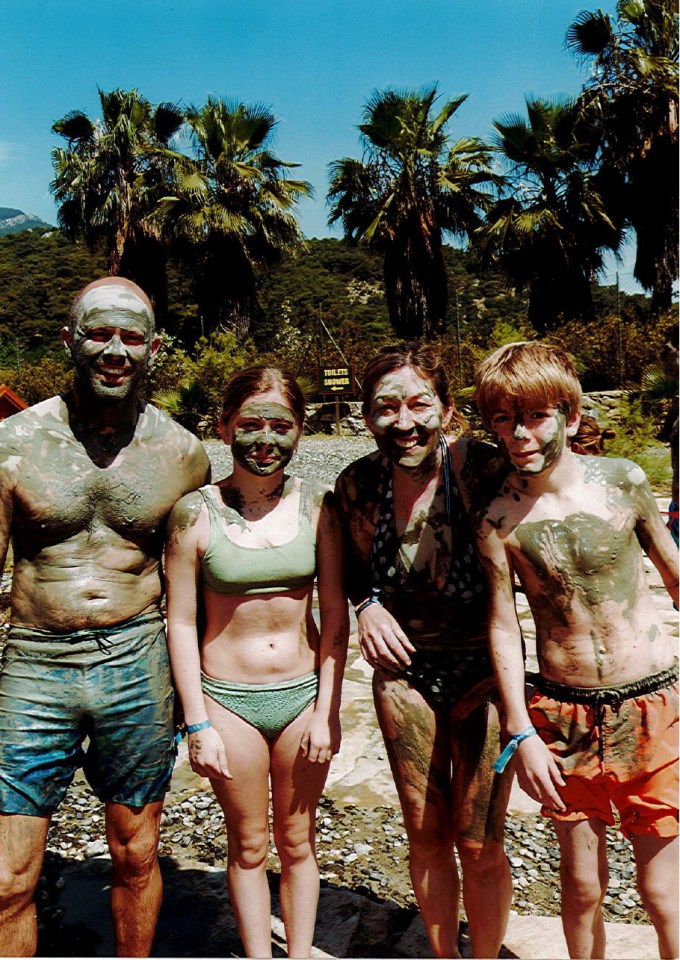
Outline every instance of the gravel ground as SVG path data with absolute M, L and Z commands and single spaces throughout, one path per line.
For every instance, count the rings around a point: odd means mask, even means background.
M 409 880 L 406 837 L 400 811 L 388 806 L 370 808 L 339 804 L 327 795 L 321 801 L 318 813 L 318 855 L 323 885 L 345 888 L 375 901 L 393 900 L 402 911 L 400 926 L 406 927 L 417 908 Z M 58 899 L 65 882 L 62 874 L 69 863 L 106 855 L 103 809 L 79 775 L 60 810 L 55 814 L 48 837 L 47 853 L 37 896 L 40 936 L 39 956 L 88 955 L 87 929 L 81 930 L 82 944 L 74 925 L 64 928 Z M 513 909 L 520 914 L 539 916 L 559 916 L 559 856 L 551 825 L 539 816 L 509 816 L 506 834 L 506 847 L 514 882 Z M 169 793 L 163 815 L 160 848 L 161 859 L 171 857 L 176 863 L 186 857 L 213 867 L 226 865 L 227 842 L 222 813 L 211 792 L 200 793 L 195 786 Z M 605 919 L 633 923 L 649 923 L 635 887 L 635 868 L 630 846 L 614 828 L 608 831 L 610 874 L 610 884 L 604 907 Z M 276 889 L 281 866 L 274 846 L 269 861 L 270 884 Z
M 375 450 L 375 445 L 372 439 L 357 437 L 328 436 L 302 437 L 298 450 L 290 465 L 290 472 L 303 478 L 319 480 L 332 485 L 343 468 L 355 460 Z M 229 448 L 220 441 L 209 441 L 204 444 L 212 464 L 214 481 L 221 479 L 231 471 L 232 458 Z

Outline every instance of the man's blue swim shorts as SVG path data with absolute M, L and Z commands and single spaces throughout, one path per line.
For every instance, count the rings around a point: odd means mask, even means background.
M 140 615 L 114 627 L 81 630 L 66 635 L 14 626 L 10 630 L 0 669 L 0 812 L 44 817 L 56 811 L 80 765 L 99 799 L 136 807 L 162 799 L 169 785 L 175 757 L 173 734 L 173 694 L 163 619 L 158 612 Z

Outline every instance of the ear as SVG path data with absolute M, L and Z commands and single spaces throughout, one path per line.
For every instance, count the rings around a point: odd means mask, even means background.
M 364 412 L 363 415 L 364 422 L 369 432 L 374 433 L 374 428 L 373 421 L 370 415 L 370 412 Z
M 225 444 L 230 445 L 233 438 L 233 433 L 220 416 L 216 424 L 218 433 Z
M 66 352 L 70 355 L 73 338 L 71 332 L 67 326 L 63 326 L 60 333 L 60 338 Z
M 151 363 L 155 357 L 161 345 L 161 340 L 159 337 L 155 337 L 152 341 L 150 347 L 149 363 Z
M 442 409 L 442 427 L 443 431 L 447 431 L 450 425 L 453 415 L 453 405 Z
M 573 437 L 577 432 L 581 418 L 581 411 L 578 410 L 571 413 L 567 421 L 566 430 L 566 437 Z

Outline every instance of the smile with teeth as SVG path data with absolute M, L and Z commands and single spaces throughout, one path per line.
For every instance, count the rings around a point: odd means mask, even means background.
M 129 371 L 125 366 L 114 366 L 98 365 L 96 369 L 100 373 L 106 376 L 111 376 L 118 377 L 126 375 Z

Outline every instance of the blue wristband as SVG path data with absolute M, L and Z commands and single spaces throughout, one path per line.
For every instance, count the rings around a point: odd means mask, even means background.
M 206 720 L 199 723 L 190 725 L 182 725 L 176 733 L 174 739 L 176 747 L 178 747 L 186 734 L 192 734 L 208 728 L 212 726 L 210 720 Z
M 187 725 L 185 729 L 187 734 L 192 734 L 211 727 L 211 722 L 208 718 L 206 720 L 196 724 Z
M 532 724 L 520 733 L 511 736 L 507 744 L 496 761 L 493 765 L 494 772 L 502 773 L 510 760 L 518 748 L 519 744 L 524 740 L 538 733 Z
M 379 597 L 375 596 L 371 596 L 365 600 L 355 607 L 355 615 L 358 617 L 366 608 L 372 604 L 380 602 Z

